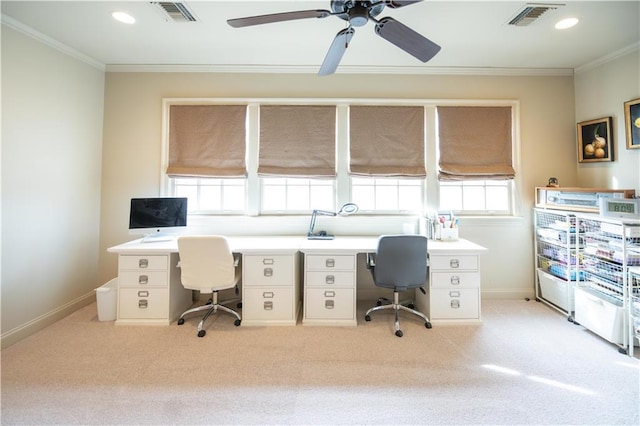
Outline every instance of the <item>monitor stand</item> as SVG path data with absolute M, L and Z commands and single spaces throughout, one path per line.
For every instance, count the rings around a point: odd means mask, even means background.
M 175 235 L 160 233 L 155 233 L 153 234 L 149 234 L 144 237 L 143 238 L 141 242 L 144 243 L 162 242 L 175 240 L 176 236 Z

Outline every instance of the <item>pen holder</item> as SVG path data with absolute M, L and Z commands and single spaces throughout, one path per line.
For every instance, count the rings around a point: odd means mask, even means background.
M 453 228 L 441 227 L 440 230 L 440 239 L 444 241 L 454 241 L 459 239 L 459 229 L 457 228 Z

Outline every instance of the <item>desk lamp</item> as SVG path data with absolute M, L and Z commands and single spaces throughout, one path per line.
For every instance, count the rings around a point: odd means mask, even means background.
M 330 240 L 335 237 L 332 235 L 327 235 L 326 231 L 320 231 L 317 233 L 313 232 L 316 220 L 317 215 L 334 216 L 340 215 L 341 216 L 347 216 L 356 213 L 358 210 L 358 206 L 353 203 L 347 203 L 342 206 L 338 212 L 334 212 L 321 210 L 313 210 L 311 219 L 307 235 L 308 240 L 313 240 L 317 239 L 322 240 Z

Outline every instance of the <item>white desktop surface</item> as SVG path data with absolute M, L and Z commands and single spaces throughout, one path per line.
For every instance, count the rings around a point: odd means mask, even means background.
M 379 236 L 337 236 L 331 240 L 309 240 L 305 237 L 287 236 L 232 236 L 227 238 L 232 252 L 247 254 L 267 251 L 271 253 L 289 253 L 299 251 L 306 253 L 321 253 L 325 252 L 337 254 L 344 253 L 357 253 L 376 252 Z M 148 242 L 143 242 L 139 239 L 108 248 L 107 252 L 126 254 L 178 253 L 177 238 L 168 241 Z M 452 241 L 428 240 L 428 253 L 441 253 L 454 252 L 460 254 L 467 252 L 483 252 L 486 248 L 464 239 Z

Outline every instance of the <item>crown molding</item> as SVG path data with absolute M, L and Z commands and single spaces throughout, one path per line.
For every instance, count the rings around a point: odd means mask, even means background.
M 463 67 L 423 67 L 367 66 L 354 66 L 342 65 L 335 74 L 370 74 L 387 75 L 391 74 L 406 75 L 464 75 L 487 76 L 573 76 L 573 69 L 565 68 L 543 68 L 539 69 L 527 68 L 485 68 Z M 175 73 L 215 73 L 302 74 L 316 74 L 319 66 L 273 65 L 169 65 L 108 64 L 105 72 L 125 72 L 134 73 L 138 72 Z
M 624 48 L 618 50 L 595 60 L 589 63 L 583 65 L 575 69 L 575 74 L 580 74 L 591 70 L 612 61 L 625 56 L 636 51 L 640 51 L 640 41 L 632 44 Z
M 1 23 L 25 35 L 43 43 L 65 54 L 102 71 L 105 71 L 106 67 L 104 64 L 58 41 L 4 14 L 1 14 Z

